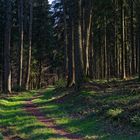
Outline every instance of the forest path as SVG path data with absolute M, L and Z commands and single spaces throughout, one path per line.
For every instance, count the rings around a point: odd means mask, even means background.
M 65 130 L 60 126 L 57 125 L 53 119 L 45 116 L 45 114 L 43 114 L 40 110 L 38 106 L 33 103 L 33 100 L 38 98 L 42 95 L 41 94 L 40 92 L 39 94 L 30 99 L 31 100 L 26 101 L 24 110 L 30 114 L 31 115 L 36 117 L 38 121 L 42 123 L 48 128 L 52 129 L 55 134 L 58 135 L 58 139 L 60 136 L 60 138 L 64 138 L 70 140 L 82 140 L 84 139 L 80 136 L 76 134 L 72 134 L 69 132 Z

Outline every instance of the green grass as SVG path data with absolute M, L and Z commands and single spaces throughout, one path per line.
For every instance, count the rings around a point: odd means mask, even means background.
M 139 93 L 133 94 L 132 95 L 124 92 L 124 94 L 120 91 L 111 93 L 101 94 L 97 93 L 93 91 L 87 92 L 88 91 L 83 91 L 80 93 L 74 93 L 70 94 L 66 91 L 56 92 L 52 89 L 49 89 L 42 97 L 34 100 L 34 103 L 36 103 L 44 113 L 48 117 L 54 118 L 57 124 L 60 125 L 66 129 L 73 133 L 79 134 L 88 139 L 119 140 L 127 140 L 131 139 L 138 140 L 140 139 L 140 135 L 138 134 L 133 133 L 133 131 L 136 132 L 140 130 L 139 127 L 134 127 L 133 123 L 129 120 L 134 117 L 134 114 L 140 112 L 136 109 L 139 109 L 139 103 L 140 95 Z M 135 117 L 132 121 L 137 122 L 138 118 L 139 117 Z M 124 117 L 128 117 L 127 119 Z M 122 127 L 119 125 L 123 125 Z M 133 114 L 128 114 L 131 113 Z
M 0 99 L 0 126 L 1 132 L 4 131 L 4 133 L 7 133 L 7 135 L 14 138 L 15 137 L 19 137 L 24 139 L 35 140 L 44 140 L 55 139 L 62 140 L 64 139 L 63 136 L 56 135 L 53 131 L 52 129 L 49 129 L 41 123 L 33 116 L 28 115 L 23 109 L 23 104 L 24 106 L 25 101 L 32 97 L 35 94 L 31 93 L 22 93 L 24 94 L 20 94 L 20 95 L 7 98 Z M 0 134 L 0 139 L 2 139 L 2 134 Z
M 0 140 L 3 140 L 3 136 L 0 132 Z
M 140 92 L 135 92 L 133 93 L 128 90 L 122 90 L 114 91 L 106 93 L 102 93 L 93 91 L 82 91 L 79 93 L 72 92 L 68 90 L 61 90 L 57 91 L 52 87 L 45 91 L 42 90 L 37 92 L 44 92 L 41 96 L 33 100 L 34 103 L 38 105 L 40 109 L 46 116 L 55 119 L 56 123 L 72 133 L 79 134 L 87 139 L 91 139 L 92 140 L 96 139 L 103 140 L 140 140 L 140 111 L 139 113 L 140 105 Z M 36 91 L 33 91 L 29 93 L 23 93 L 19 95 L 7 98 L 0 98 L 0 140 L 2 136 L 1 133 L 5 130 L 9 135 L 13 137 L 17 136 L 24 139 L 35 140 L 66 140 L 63 136 L 55 134 L 52 129 L 48 129 L 33 116 L 31 116 L 23 110 L 24 103 L 35 95 Z

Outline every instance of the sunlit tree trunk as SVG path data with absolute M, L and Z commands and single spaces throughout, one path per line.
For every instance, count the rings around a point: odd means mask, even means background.
M 85 75 L 88 76 L 89 74 L 89 50 L 91 43 L 90 45 L 91 41 L 90 43 L 91 32 L 92 22 L 93 17 L 92 19 L 93 15 L 93 11 L 91 6 L 90 9 L 91 8 L 89 11 L 89 16 L 88 25 L 86 31 L 87 32 L 86 35 L 86 48 L 85 55 L 86 59 L 84 60 L 86 60 L 85 65 Z M 91 5 L 91 1 L 90 4 Z
M 92 29 L 93 31 L 92 27 L 93 28 L 92 26 L 91 31 L 90 43 L 89 54 L 89 78 L 92 79 L 93 79 L 94 75 L 93 73 L 95 72 L 93 70 L 94 64 L 93 65 L 94 60 L 94 51 L 93 46 L 94 48 L 93 35 Z M 93 24 L 92 25 L 93 27 Z
M 121 31 L 122 29 L 121 34 L 121 41 L 122 49 L 121 47 L 122 51 L 122 78 L 125 79 L 126 79 L 126 74 L 125 59 L 125 15 L 124 4 L 124 0 L 121 0 Z
M 25 86 L 27 87 L 25 87 L 27 91 L 29 88 L 30 77 L 31 71 L 31 64 L 32 50 L 32 26 L 33 12 L 33 1 L 31 0 L 29 1 L 30 9 L 30 14 L 29 19 L 30 17 L 29 24 L 29 44 L 28 53 L 27 68 L 26 84 Z

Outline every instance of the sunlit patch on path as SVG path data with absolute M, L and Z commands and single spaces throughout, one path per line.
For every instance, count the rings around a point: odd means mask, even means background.
M 53 129 L 55 134 L 61 137 L 65 137 L 66 139 L 77 140 L 81 140 L 84 139 L 80 136 L 75 134 L 72 134 L 68 132 L 61 127 L 55 124 L 55 121 L 53 119 L 45 117 L 45 116 L 39 109 L 32 101 L 33 100 L 39 96 L 37 96 L 33 98 L 26 102 L 25 107 L 25 109 L 29 114 L 34 116 L 48 128 L 49 128 Z

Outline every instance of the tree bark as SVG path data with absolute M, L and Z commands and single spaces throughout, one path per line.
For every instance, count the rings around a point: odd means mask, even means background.
M 65 37 L 64 46 L 64 76 L 66 79 L 68 72 L 68 53 L 67 55 L 68 49 L 67 51 L 68 47 L 68 36 L 67 23 L 67 22 L 66 7 L 67 9 L 65 0 L 62 0 L 63 6 L 63 8 L 64 12 L 63 10 L 64 16 L 63 14 L 64 18 L 64 39 Z
M 80 18 L 81 14 L 81 0 L 79 0 L 73 3 L 75 3 L 74 9 L 75 13 L 74 24 L 74 43 L 75 41 L 74 45 L 75 47 L 74 51 L 75 63 L 75 84 L 76 90 L 79 90 L 80 86 L 83 81 L 84 74 L 83 73 L 83 66 L 82 47 L 81 32 L 81 16 Z
M 87 34 L 86 45 L 86 52 L 85 50 L 86 54 L 85 55 L 86 59 L 84 60 L 86 60 L 85 65 L 85 75 L 88 76 L 89 74 L 89 49 L 91 44 L 90 43 L 91 32 L 92 24 L 93 11 L 91 6 L 89 17 L 89 21 L 87 30 Z
M 121 37 L 121 41 L 122 49 L 121 47 L 122 51 L 122 78 L 125 79 L 126 79 L 126 74 L 125 59 L 125 15 L 124 4 L 124 0 L 121 0 L 121 30 L 122 28 Z
M 105 64 L 105 68 L 104 75 L 105 73 L 105 78 L 107 81 L 109 76 L 108 75 L 108 61 L 107 48 L 107 21 L 106 16 L 105 14 L 104 21 L 104 25 L 105 23 L 104 28 L 104 62 L 105 60 L 104 66 Z
M 31 0 L 29 1 L 30 7 L 30 13 L 29 28 L 29 44 L 28 53 L 27 68 L 26 84 L 25 86 L 27 87 L 25 87 L 27 91 L 29 88 L 30 77 L 31 69 L 31 64 L 32 50 L 32 27 L 33 13 L 33 1 Z
M 12 11 L 11 0 L 7 0 L 5 1 L 6 3 L 6 18 L 5 33 L 4 48 L 4 92 L 7 93 L 11 93 L 11 73 L 10 58 L 10 47 L 11 43 L 10 45 L 11 39 L 11 19 L 12 21 L 11 13 Z
M 18 79 L 18 84 L 21 88 L 22 84 L 22 80 L 23 70 L 23 47 L 24 43 L 23 45 L 24 41 L 24 31 L 23 27 L 24 29 L 23 25 L 24 27 L 23 23 L 24 25 L 23 21 L 24 17 L 23 16 L 23 0 L 20 0 L 19 3 L 19 24 L 20 38 L 19 53 L 19 64 Z
M 75 73 L 74 66 L 74 43 L 72 42 L 74 42 L 73 38 L 74 34 L 73 36 L 74 31 L 73 33 L 73 25 L 74 27 L 73 23 L 72 16 L 71 14 L 69 21 L 68 34 L 68 81 L 67 86 L 70 87 L 74 85 L 75 84 L 75 80 L 74 71 Z

